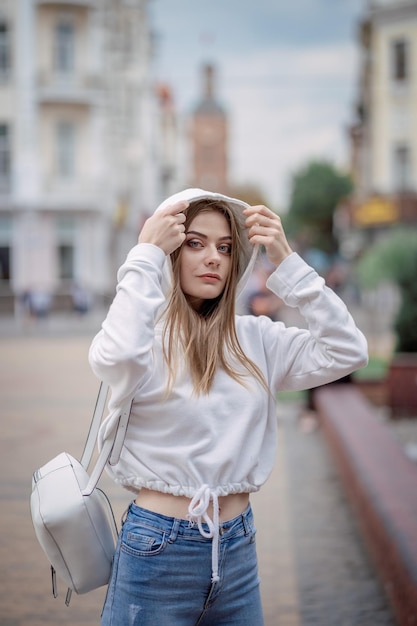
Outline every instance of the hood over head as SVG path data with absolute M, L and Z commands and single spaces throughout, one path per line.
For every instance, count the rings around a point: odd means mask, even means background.
M 239 252 L 240 256 L 240 265 L 242 269 L 238 284 L 236 296 L 239 297 L 247 283 L 251 274 L 258 255 L 259 247 L 258 245 L 253 246 L 249 241 L 245 224 L 245 217 L 242 211 L 250 206 L 246 202 L 225 195 L 196 188 L 189 188 L 170 196 L 157 207 L 156 212 L 177 202 L 183 201 L 192 202 L 204 199 L 216 200 L 226 202 L 234 214 L 241 231 L 242 237 L 242 246 Z M 171 276 L 170 259 L 168 256 L 164 269 L 164 291 L 166 292 L 171 284 Z

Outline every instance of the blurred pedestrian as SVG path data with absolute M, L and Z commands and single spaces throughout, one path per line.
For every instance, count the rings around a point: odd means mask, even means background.
M 255 266 L 246 289 L 245 312 L 256 316 L 265 315 L 269 317 L 273 320 L 279 320 L 279 311 L 283 304 L 281 299 L 269 289 L 266 284 L 269 277 L 275 268 L 269 261 L 265 254 L 261 254 Z
M 79 284 L 78 283 L 74 283 L 71 290 L 73 309 L 78 314 L 82 315 L 86 314 L 90 310 L 91 304 L 91 297 L 88 291 Z
M 28 299 L 31 315 L 36 319 L 41 320 L 45 320 L 48 316 L 50 312 L 52 303 L 52 297 L 50 293 L 45 290 L 36 288 L 29 291 L 28 294 Z
M 119 463 L 106 468 L 117 482 L 135 494 L 121 529 L 102 618 L 102 626 L 151 625 L 188 626 L 263 625 L 255 544 L 255 530 L 249 495 L 260 488 L 271 472 L 276 453 L 277 424 L 275 399 L 277 391 L 303 389 L 328 382 L 366 364 L 367 344 L 341 300 L 324 283 L 323 279 L 289 247 L 279 217 L 265 206 L 250 206 L 239 200 L 200 190 L 187 190 L 167 199 L 144 224 L 137 243 L 118 272 L 118 289 L 107 316 L 90 349 L 90 363 L 96 375 L 111 385 L 110 412 L 100 430 L 99 445 L 116 427 L 121 407 L 132 400 L 130 421 Z M 264 246 L 268 258 L 275 268 L 266 286 L 288 305 L 300 309 L 309 329 L 288 328 L 266 316 L 235 315 L 235 300 L 251 273 L 260 246 Z
M 346 281 L 347 277 L 347 269 L 340 259 L 331 259 L 323 254 L 314 254 L 314 260 L 319 262 L 314 264 L 314 268 L 319 272 L 318 265 L 321 269 L 326 283 L 335 293 L 339 293 Z M 304 433 L 308 434 L 316 430 L 319 424 L 318 419 L 315 400 L 318 387 L 316 386 L 307 390 L 306 395 L 306 403 L 300 415 L 299 424 L 299 429 Z M 350 372 L 349 374 L 333 381 L 327 384 L 349 383 L 353 381 Z M 307 259 L 312 257 L 307 255 L 303 258 Z

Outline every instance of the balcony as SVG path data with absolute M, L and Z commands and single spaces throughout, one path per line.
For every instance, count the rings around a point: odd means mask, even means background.
M 99 100 L 102 88 L 102 81 L 98 75 L 84 75 L 70 74 L 64 75 L 42 72 L 38 74 L 37 86 L 38 100 L 41 104 L 73 104 L 81 106 L 90 106 L 96 104 Z
M 38 6 L 58 6 L 60 7 L 64 6 L 68 6 L 84 8 L 95 8 L 99 4 L 99 0 L 36 0 Z

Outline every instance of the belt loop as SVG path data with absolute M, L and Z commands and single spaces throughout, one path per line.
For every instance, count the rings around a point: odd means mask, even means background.
M 252 534 L 252 528 L 249 520 L 248 519 L 250 509 L 247 510 L 241 514 L 242 519 L 242 523 L 244 528 L 245 537 Z
M 168 539 L 168 543 L 173 543 L 176 539 L 178 535 L 179 528 L 181 523 L 180 519 L 175 518 L 172 526 L 170 535 Z
M 134 503 L 134 501 L 132 502 L 130 502 L 128 506 L 123 513 L 121 517 L 121 527 L 123 527 L 124 523 L 125 523 L 128 516 Z

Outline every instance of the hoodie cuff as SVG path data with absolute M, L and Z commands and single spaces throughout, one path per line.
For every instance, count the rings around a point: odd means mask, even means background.
M 165 252 L 159 247 L 153 244 L 147 243 L 139 243 L 130 250 L 125 261 L 128 262 L 142 260 L 147 260 L 152 262 L 159 267 L 162 267 L 166 259 Z
M 282 262 L 270 276 L 266 282 L 266 286 L 283 300 L 290 306 L 296 306 L 298 298 L 296 294 L 300 291 L 300 287 L 305 287 L 315 279 L 320 278 L 316 271 L 305 262 L 297 253 L 294 252 Z
M 147 267 L 150 269 L 154 268 L 158 272 L 162 272 L 163 267 L 166 259 L 166 255 L 162 249 L 152 244 L 144 243 L 140 243 L 133 247 L 129 252 L 125 261 L 118 271 L 117 278 L 118 284 L 131 270 L 136 271 L 140 266 Z

